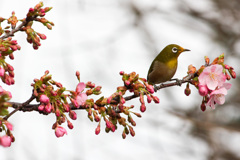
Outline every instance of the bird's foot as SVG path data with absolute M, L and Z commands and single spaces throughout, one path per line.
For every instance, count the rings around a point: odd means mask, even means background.
M 154 83 L 153 87 L 154 85 L 154 91 L 157 92 L 158 88 Z
M 176 81 L 177 85 L 181 86 L 182 84 L 182 80 L 175 78 L 170 80 L 171 81 Z

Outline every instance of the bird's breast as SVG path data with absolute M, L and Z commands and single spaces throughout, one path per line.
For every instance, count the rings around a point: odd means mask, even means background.
M 177 67 L 177 59 L 173 59 L 169 61 L 165 64 L 167 65 L 169 69 L 176 69 Z

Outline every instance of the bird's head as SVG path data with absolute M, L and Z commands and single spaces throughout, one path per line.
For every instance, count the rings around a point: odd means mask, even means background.
M 178 45 L 174 44 L 171 44 L 167 46 L 161 51 L 160 55 L 161 54 L 163 54 L 164 57 L 168 59 L 177 58 L 178 58 L 178 57 L 182 52 L 186 51 L 190 51 L 189 49 L 185 49 Z

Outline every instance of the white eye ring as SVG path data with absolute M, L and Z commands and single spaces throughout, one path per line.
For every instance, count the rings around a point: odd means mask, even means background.
M 175 47 L 173 47 L 172 50 L 173 53 L 177 53 L 178 49 Z

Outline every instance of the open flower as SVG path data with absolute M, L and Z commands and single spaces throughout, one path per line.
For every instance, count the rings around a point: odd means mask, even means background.
M 81 82 L 77 85 L 76 90 L 77 94 L 76 98 L 75 98 L 78 105 L 78 107 L 83 104 L 84 104 L 87 99 L 87 97 L 86 93 L 82 93 L 82 92 L 85 88 L 86 87 L 85 83 Z
M 223 72 L 223 68 L 222 65 L 215 64 L 217 65 L 213 65 L 206 67 L 200 75 L 199 78 L 199 82 L 200 84 L 198 85 L 204 85 L 202 86 L 206 85 L 210 90 L 215 90 L 217 86 L 218 87 L 221 87 L 224 83 L 226 81 L 226 77 Z
M 225 95 L 227 95 L 227 90 L 231 88 L 231 84 L 229 83 L 224 83 L 223 86 L 218 89 L 213 91 L 210 93 L 210 97 L 207 103 L 207 106 L 209 106 L 213 109 L 215 109 L 215 105 L 216 103 L 219 104 L 224 104 L 225 100 Z

